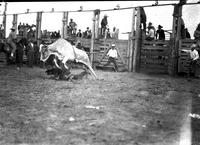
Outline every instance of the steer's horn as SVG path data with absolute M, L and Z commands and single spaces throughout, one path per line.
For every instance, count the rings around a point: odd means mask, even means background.
M 94 76 L 97 77 L 93 69 L 90 64 L 88 64 L 80 60 L 77 60 L 81 63 L 82 63 L 87 66 Z
M 95 77 L 97 77 L 92 67 L 87 65 L 87 66 Z

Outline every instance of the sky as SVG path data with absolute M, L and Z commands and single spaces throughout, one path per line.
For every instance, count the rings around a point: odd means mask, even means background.
M 142 6 L 155 4 L 155 1 L 73 1 L 66 2 L 60 1 L 55 2 L 51 1 L 49 2 L 8 2 L 7 9 L 7 14 L 22 13 L 26 12 L 28 8 L 30 12 L 43 11 L 51 11 L 52 8 L 54 8 L 54 11 L 75 11 L 79 10 L 80 6 L 83 6 L 83 10 L 90 10 L 101 9 L 99 10 L 108 9 L 114 9 L 119 3 L 120 8 Z M 127 10 L 103 11 L 100 14 L 100 20 L 103 18 L 104 14 L 108 14 L 108 24 L 111 31 L 114 26 L 119 29 L 119 39 L 128 39 L 128 35 L 122 33 L 131 32 L 132 16 L 132 9 Z M 159 7 L 152 7 L 144 8 L 147 16 L 147 23 L 151 21 L 157 30 L 157 25 L 162 25 L 164 30 L 172 30 L 172 22 L 173 6 L 161 6 Z M 189 5 L 183 7 L 183 18 L 185 25 L 188 29 L 192 37 L 194 31 L 196 27 L 200 21 L 200 4 L 198 5 Z M 42 13 L 42 30 L 46 29 L 49 31 L 57 31 L 62 29 L 62 21 L 63 13 Z M 69 19 L 72 18 L 77 24 L 79 29 L 85 31 L 87 27 L 92 28 L 92 22 L 93 12 L 69 12 Z M 18 22 L 31 24 L 36 24 L 36 16 L 35 12 L 30 14 L 26 14 L 18 15 Z M 7 19 L 7 37 L 12 26 L 12 22 L 13 16 L 8 14 Z M 178 3 L 178 1 L 159 1 L 159 4 Z M 0 8 L 0 13 L 3 14 L 4 8 L 4 4 L 3 2 Z M 187 2 L 196 2 L 199 0 L 187 0 Z M 0 22 L 1 24 L 4 17 L 0 16 Z

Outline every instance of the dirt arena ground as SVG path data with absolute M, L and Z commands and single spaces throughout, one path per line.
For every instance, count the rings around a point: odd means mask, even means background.
M 193 113 L 200 114 L 200 79 L 194 79 L 188 80 L 182 77 L 175 78 L 165 75 L 152 75 L 123 72 L 115 72 L 96 70 L 95 71 L 98 76 L 96 80 L 90 75 L 80 80 L 68 81 L 57 81 L 44 74 L 45 70 L 37 67 L 31 68 L 24 67 L 18 71 L 15 67 L 0 65 L 0 145 L 184 145 L 200 145 L 200 119 L 188 117 L 189 113 Z M 75 72 L 80 70 L 74 70 Z

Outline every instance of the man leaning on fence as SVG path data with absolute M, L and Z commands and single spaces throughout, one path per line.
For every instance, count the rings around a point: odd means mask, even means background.
M 190 54 L 190 57 L 189 70 L 188 76 L 192 76 L 196 77 L 196 73 L 197 61 L 199 58 L 199 54 L 197 50 L 197 44 L 192 44 L 190 48 L 192 49 L 188 50 L 184 49 L 182 51 L 186 52 Z

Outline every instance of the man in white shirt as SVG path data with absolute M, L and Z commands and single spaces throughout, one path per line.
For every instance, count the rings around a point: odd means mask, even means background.
M 115 47 L 116 47 L 114 43 L 113 45 L 112 43 L 111 48 L 108 52 L 107 55 L 109 58 L 108 57 L 108 62 L 103 66 L 105 66 L 109 65 L 111 62 L 115 65 L 114 66 L 115 71 L 118 71 L 118 68 L 116 60 L 117 60 L 118 55 L 117 51 Z
M 146 40 L 150 41 L 154 40 L 155 36 L 155 29 L 151 22 L 149 22 L 149 24 L 147 28 L 148 28 L 148 33 L 146 39 Z
M 190 48 L 192 49 L 188 50 L 184 49 L 182 51 L 186 52 L 190 54 L 190 58 L 191 58 L 189 66 L 189 74 L 187 74 L 191 76 L 193 73 L 195 76 L 196 71 L 196 67 L 197 61 L 199 58 L 199 54 L 197 50 L 196 51 L 197 47 L 197 44 L 192 44 Z

